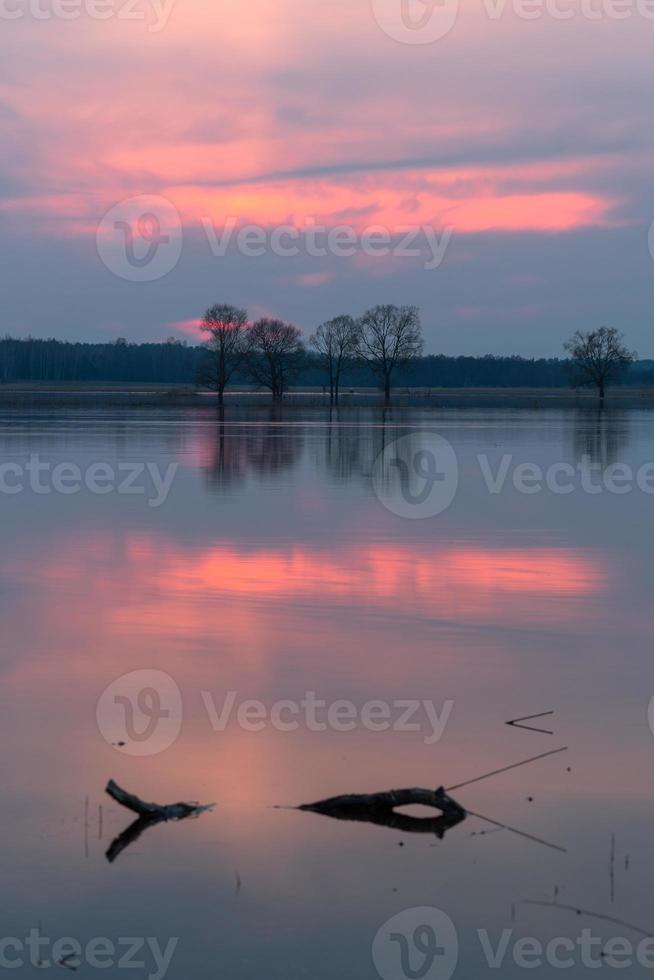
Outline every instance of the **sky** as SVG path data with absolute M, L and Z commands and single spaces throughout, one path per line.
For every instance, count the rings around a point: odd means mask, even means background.
M 88 340 L 195 338 L 202 313 L 211 303 L 226 302 L 247 308 L 250 317 L 275 316 L 298 324 L 308 337 L 322 321 L 341 313 L 359 314 L 377 303 L 417 304 L 421 312 L 427 352 L 558 356 L 568 335 L 605 324 L 620 328 L 641 357 L 654 357 L 650 323 L 654 290 L 654 172 L 652 167 L 651 76 L 654 0 L 247 0 L 0 0 L 0 332 Z

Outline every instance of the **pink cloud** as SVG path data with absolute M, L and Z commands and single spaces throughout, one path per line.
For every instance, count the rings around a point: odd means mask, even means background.
M 205 339 L 201 327 L 201 319 L 197 318 L 180 321 L 174 321 L 167 324 L 165 328 L 166 332 L 174 334 L 181 334 L 183 338 L 192 340 L 195 342 Z
M 327 284 L 335 279 L 335 274 L 326 272 L 321 272 L 319 273 L 309 273 L 298 276 L 296 281 L 298 285 L 308 287 L 316 287 Z

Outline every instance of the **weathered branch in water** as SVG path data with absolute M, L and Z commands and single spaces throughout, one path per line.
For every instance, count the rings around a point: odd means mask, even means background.
M 321 814 L 342 820 L 368 822 L 406 832 L 421 833 L 435 833 L 440 839 L 448 829 L 465 820 L 467 812 L 446 793 L 443 787 L 433 790 L 418 788 L 402 789 L 370 794 L 354 794 L 335 797 L 315 803 L 302 805 L 297 809 Z M 410 805 L 422 805 L 441 810 L 441 817 L 417 817 L 396 812 L 396 808 Z
M 156 816 L 163 821 L 183 819 L 197 814 L 209 808 L 195 803 L 178 803 L 166 805 L 145 802 L 135 795 L 129 793 L 116 784 L 112 779 L 106 785 L 106 792 L 117 802 L 141 816 Z
M 144 831 L 162 822 L 177 821 L 196 816 L 212 808 L 213 804 L 201 806 L 195 803 L 178 803 L 166 805 L 145 802 L 135 795 L 128 793 L 111 779 L 106 786 L 106 792 L 117 802 L 138 815 L 138 819 L 128 826 L 111 844 L 106 853 L 107 859 L 112 863 L 120 853 L 141 836 Z
M 153 814 L 149 817 L 140 817 L 134 821 L 119 835 L 112 841 L 106 852 L 106 857 L 109 862 L 113 863 L 119 855 L 123 851 L 138 839 L 144 831 L 162 822 L 159 817 Z

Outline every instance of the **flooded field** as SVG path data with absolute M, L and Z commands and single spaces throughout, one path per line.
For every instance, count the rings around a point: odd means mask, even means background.
M 653 858 L 646 846 L 652 821 L 654 667 L 651 649 L 654 524 L 654 417 L 649 411 L 594 409 L 294 410 L 135 410 L 108 408 L 0 413 L 1 650 L 3 939 L 1 964 L 21 977 L 43 969 L 75 971 L 81 979 L 124 968 L 141 977 L 311 980 L 515 977 L 625 968 L 646 976 L 654 966 Z M 356 810 L 355 819 L 294 809 L 329 797 L 412 788 L 444 789 L 466 818 L 433 808 Z M 105 794 L 108 780 L 145 801 L 216 804 L 181 821 L 145 820 L 132 835 L 120 837 L 138 815 Z

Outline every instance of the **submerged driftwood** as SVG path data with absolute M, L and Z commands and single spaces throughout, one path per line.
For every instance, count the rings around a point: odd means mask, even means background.
M 131 824 L 118 836 L 114 839 L 106 853 L 107 858 L 111 863 L 118 857 L 120 853 L 141 836 L 144 831 L 162 822 L 177 821 L 196 816 L 212 808 L 214 804 L 204 805 L 183 802 L 166 805 L 145 802 L 135 795 L 124 790 L 111 779 L 106 786 L 106 792 L 117 802 L 138 815 L 137 819 Z
M 449 796 L 442 786 L 435 790 L 419 788 L 399 789 L 371 794 L 358 794 L 338 796 L 311 804 L 302 805 L 297 809 L 322 814 L 336 819 L 371 823 L 410 833 L 433 833 L 441 839 L 448 829 L 465 820 L 467 813 L 454 799 Z M 418 817 L 396 812 L 396 808 L 410 805 L 424 805 L 441 811 L 440 817 Z

